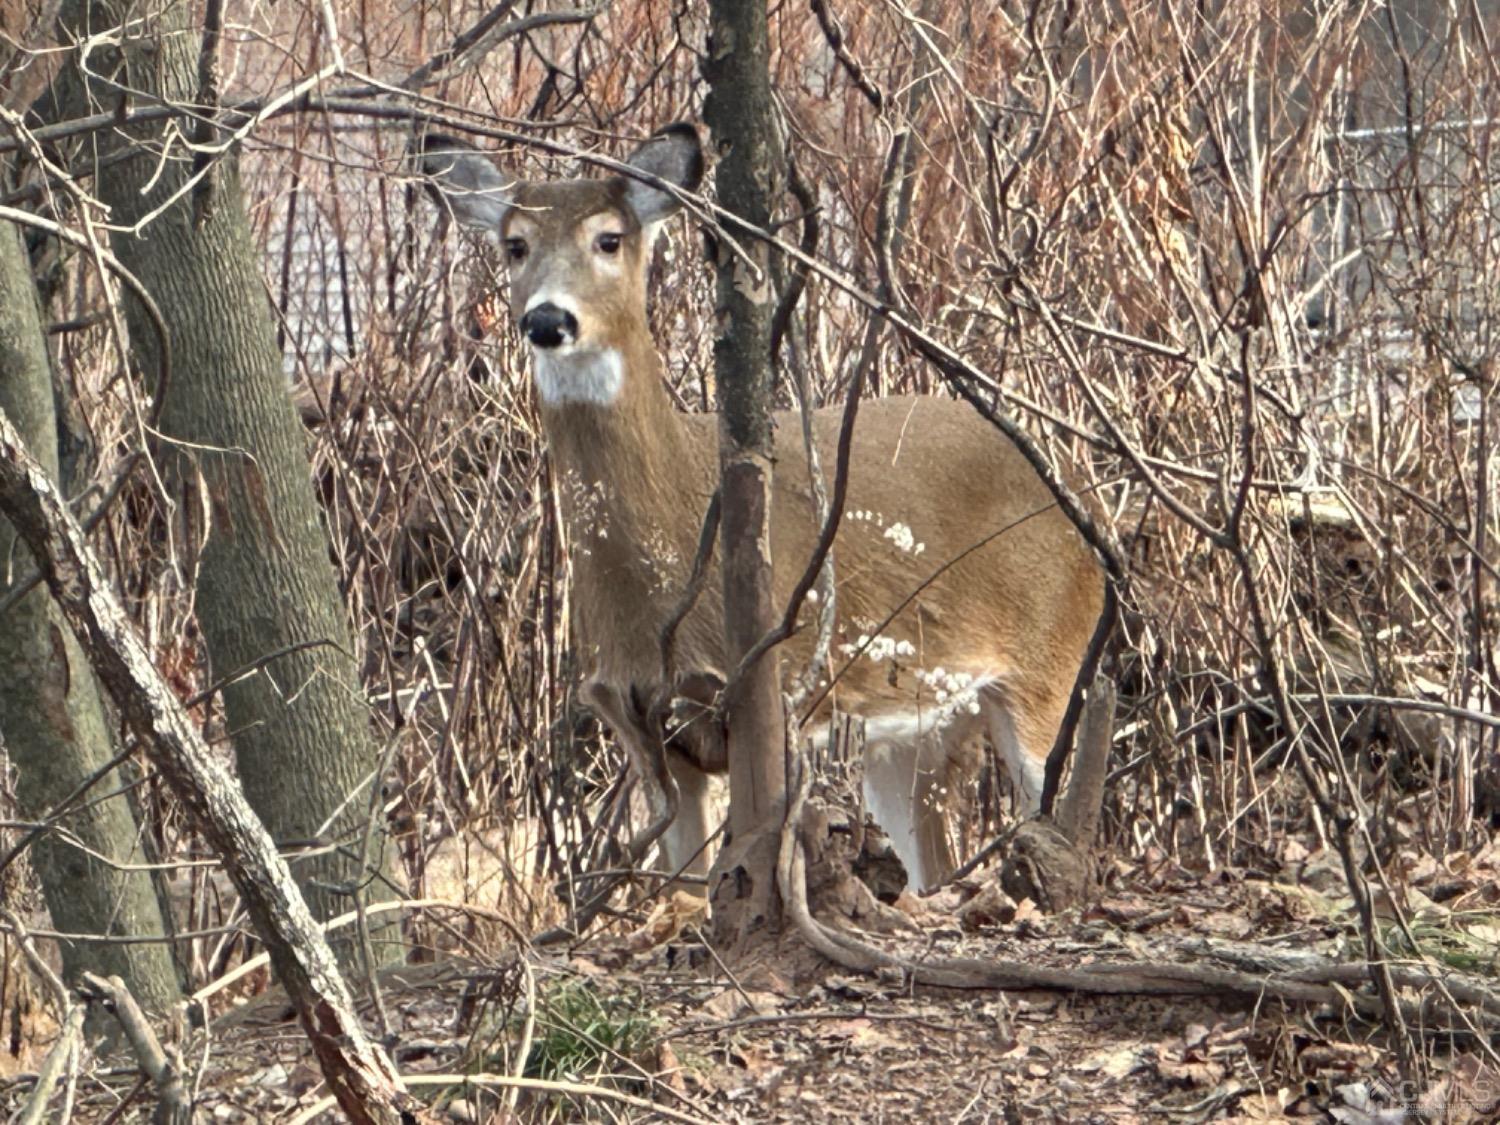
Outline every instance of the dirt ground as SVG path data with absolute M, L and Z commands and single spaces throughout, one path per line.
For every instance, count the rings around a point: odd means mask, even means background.
M 1414 1119 L 1472 1122 L 1500 1120 L 1500 1073 L 1486 1047 L 1429 1029 L 1421 1036 L 1421 1083 L 1403 1091 L 1392 1051 L 1380 1032 L 1339 1006 L 1294 1005 L 1244 996 L 1167 997 L 914 989 L 898 976 L 857 977 L 805 958 L 795 981 L 776 959 L 730 973 L 691 925 L 662 942 L 661 918 L 593 938 L 570 953 L 448 956 L 393 972 L 383 980 L 382 999 L 399 1068 L 442 1120 L 461 1122 L 548 1121 L 859 1122 L 1064 1122 L 1333 1120 L 1356 1124 Z M 1267 953 L 1353 955 L 1359 940 L 1345 903 L 1318 895 L 1315 856 L 1296 882 L 1275 882 L 1231 872 L 1200 878 L 1163 870 L 1152 887 L 1110 896 L 1084 911 L 1050 919 L 1022 905 L 1009 920 L 946 911 L 975 887 L 914 908 L 922 925 L 888 946 L 915 960 L 952 954 L 1075 967 L 1102 960 L 1139 960 L 1251 943 Z M 323 1090 L 305 1040 L 271 989 L 216 1018 L 211 1036 L 190 1036 L 184 1067 L 202 1095 L 203 1120 L 217 1122 L 333 1122 L 337 1114 L 316 1112 Z M 1473 907 L 1494 894 L 1488 863 L 1471 863 L 1457 885 L 1449 872 L 1431 871 L 1428 885 L 1461 892 L 1422 907 L 1429 922 L 1444 918 L 1448 938 L 1425 949 L 1425 963 L 1435 965 L 1439 949 L 1490 951 L 1464 970 L 1493 975 L 1494 935 L 1472 924 Z M 149 1121 L 153 1100 L 125 1058 L 102 1061 L 79 1077 L 75 1121 Z M 463 1075 L 525 1073 L 527 1088 L 509 1091 Z M 25 1094 L 23 1075 L 3 1095 L 13 1108 Z M 381 1019 L 369 1000 L 363 1005 L 370 1027 Z M 514 1063 L 524 1045 L 532 1062 L 524 1071 Z

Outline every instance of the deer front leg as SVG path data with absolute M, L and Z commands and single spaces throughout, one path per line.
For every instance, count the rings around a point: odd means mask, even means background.
M 666 741 L 667 767 L 679 787 L 679 813 L 668 832 L 664 845 L 672 866 L 695 876 L 707 876 L 711 867 L 707 843 L 710 838 L 712 815 L 709 775 L 727 770 L 727 749 L 719 706 L 723 680 L 715 671 L 682 674 L 674 683 L 669 699 L 663 699 L 663 727 L 669 732 Z
M 667 866 L 674 868 L 679 860 L 670 830 L 678 818 L 680 798 L 678 784 L 668 763 L 669 755 L 664 746 L 662 726 L 651 721 L 652 709 L 635 698 L 634 694 L 594 680 L 583 687 L 581 698 L 615 734 L 626 751 L 628 760 L 641 784 L 649 815 L 648 824 L 632 838 L 626 849 L 626 861 L 631 867 L 641 862 L 653 843 L 667 833 L 663 846 Z
M 710 858 L 707 844 L 710 833 L 710 794 L 708 777 L 689 756 L 680 753 L 670 746 L 666 749 L 666 763 L 676 787 L 678 800 L 676 816 L 668 828 L 662 843 L 667 866 L 693 876 L 704 877 L 705 882 L 683 888 L 700 897 L 706 895 L 706 879 L 710 869 Z

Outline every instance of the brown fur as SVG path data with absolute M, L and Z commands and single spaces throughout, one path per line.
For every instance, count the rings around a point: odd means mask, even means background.
M 951 868 L 940 804 L 950 765 L 968 763 L 963 751 L 985 727 L 995 740 L 1014 743 L 1038 773 L 1052 743 L 1103 603 L 1103 576 L 1094 558 L 1017 449 L 966 405 L 934 397 L 902 397 L 863 403 L 855 432 L 845 518 L 835 543 L 838 632 L 829 663 L 839 677 L 818 718 L 835 708 L 878 724 L 941 709 L 935 687 L 922 679 L 936 670 L 994 678 L 946 734 L 926 735 L 893 759 L 867 758 L 867 779 L 884 802 L 908 801 L 919 869 L 929 880 Z M 681 598 L 718 470 L 717 418 L 674 411 L 645 318 L 645 263 L 650 249 L 620 179 L 515 185 L 500 234 L 525 237 L 530 253 L 511 273 L 511 308 L 519 322 L 535 293 L 563 293 L 577 310 L 579 346 L 619 350 L 624 380 L 614 401 L 541 403 L 570 541 L 576 634 L 590 686 L 585 695 L 622 737 L 640 769 L 660 771 L 659 737 L 628 712 L 631 704 L 701 674 L 725 675 L 722 597 L 717 573 L 710 575 L 695 608 L 677 630 L 673 666 L 662 676 L 659 626 Z M 777 595 L 784 601 L 811 555 L 818 532 L 799 419 L 779 415 L 772 535 Z M 669 859 L 685 861 L 707 832 L 700 770 L 723 770 L 723 760 L 688 761 L 676 753 L 666 763 L 685 795 Z M 850 658 L 847 650 L 920 589 L 880 636 L 910 643 L 912 653 L 891 659 Z M 789 674 L 806 666 L 815 632 L 816 606 L 807 605 L 802 628 L 781 653 Z M 835 466 L 839 412 L 823 409 L 813 422 L 825 474 Z M 625 236 L 617 257 L 603 258 L 592 241 L 606 226 Z M 903 550 L 885 531 L 899 522 L 924 549 Z

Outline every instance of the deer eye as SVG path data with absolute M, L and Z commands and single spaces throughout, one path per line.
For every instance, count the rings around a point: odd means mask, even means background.
M 595 248 L 598 252 L 608 255 L 613 255 L 618 252 L 622 244 L 623 236 L 617 233 L 601 233 L 595 240 Z
M 529 250 L 527 242 L 521 238 L 506 238 L 504 242 L 504 249 L 507 260 L 513 263 L 519 263 L 525 260 Z

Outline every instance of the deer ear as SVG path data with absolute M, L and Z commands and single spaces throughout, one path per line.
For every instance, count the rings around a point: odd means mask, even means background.
M 669 184 L 687 191 L 696 190 L 705 171 L 702 150 L 696 129 L 690 123 L 680 122 L 661 129 L 639 147 L 626 162 L 630 167 L 659 178 Z M 680 208 L 680 202 L 670 193 L 631 177 L 624 177 L 626 201 L 643 227 L 669 216 Z
M 434 196 L 466 225 L 481 231 L 496 232 L 510 208 L 515 182 L 502 176 L 488 157 L 468 144 L 446 135 L 429 134 L 417 140 L 416 153 L 421 171 L 427 178 L 427 186 Z

